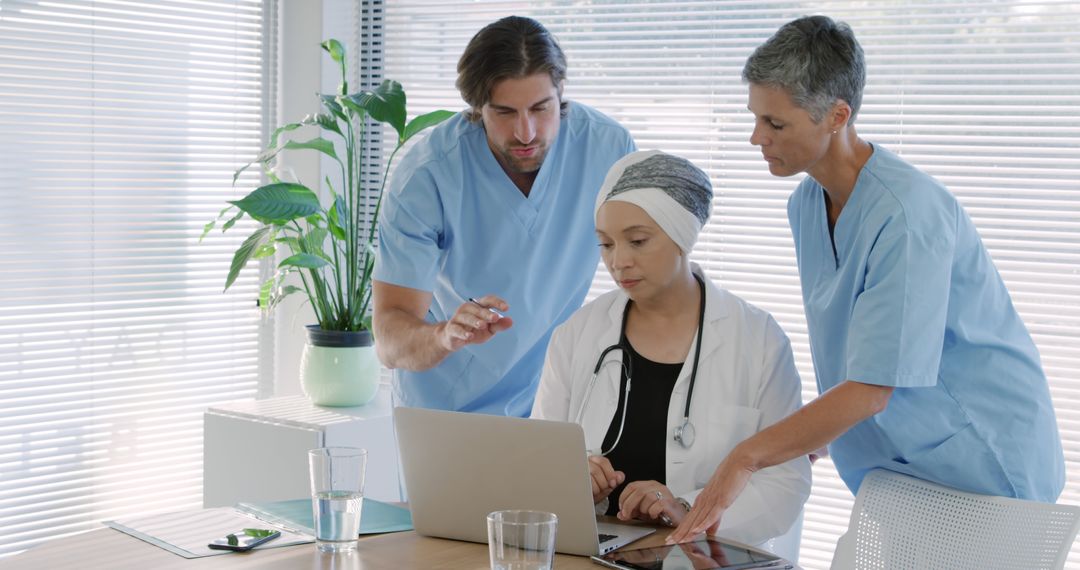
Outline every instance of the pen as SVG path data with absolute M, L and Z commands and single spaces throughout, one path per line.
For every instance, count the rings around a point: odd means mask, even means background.
M 476 305 L 484 308 L 490 311 L 496 315 L 500 318 L 505 318 L 505 316 L 493 308 L 484 305 L 479 302 L 470 296 L 467 300 L 472 303 Z

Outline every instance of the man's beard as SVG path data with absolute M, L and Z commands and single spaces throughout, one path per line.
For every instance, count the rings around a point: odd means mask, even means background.
M 500 148 L 499 152 L 508 168 L 514 172 L 520 174 L 530 174 L 538 171 L 541 167 L 548 151 L 547 145 L 538 145 L 533 157 L 521 158 L 517 157 L 512 153 L 512 149 L 521 147 L 512 147 Z

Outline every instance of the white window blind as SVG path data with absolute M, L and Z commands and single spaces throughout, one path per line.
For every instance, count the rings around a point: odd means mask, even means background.
M 4 210 L 0 231 L 3 289 L 0 299 L 0 557 L 48 539 L 99 526 L 101 520 L 154 511 L 202 506 L 202 412 L 209 404 L 257 394 L 257 277 L 248 272 L 228 294 L 221 294 L 231 257 L 246 232 L 243 228 L 196 243 L 202 228 L 230 199 L 239 199 L 259 181 L 257 169 L 231 187 L 232 170 L 260 151 L 267 106 L 265 46 L 270 28 L 261 0 L 210 1 L 73 1 L 0 0 L 0 193 Z
M 457 60 L 469 38 L 485 24 L 512 13 L 536 17 L 559 39 L 570 60 L 566 96 L 594 106 L 628 126 L 642 149 L 657 148 L 688 157 L 711 174 L 716 192 L 714 215 L 694 255 L 712 277 L 737 294 L 773 313 L 792 339 L 807 401 L 817 396 L 785 204 L 798 179 L 774 179 L 749 140 L 752 125 L 740 72 L 747 56 L 782 24 L 804 14 L 822 13 L 851 23 L 867 54 L 869 80 L 857 126 L 863 138 L 885 145 L 942 180 L 960 199 L 976 223 L 1040 349 L 1051 386 L 1065 447 L 1069 483 L 1060 501 L 1080 504 L 1080 241 L 1080 9 L 1075 2 L 996 1 L 992 2 L 732 2 L 728 1 L 516 2 L 394 0 L 372 13 L 380 21 L 382 73 L 404 83 L 413 112 L 464 105 L 453 87 Z M 846 527 L 852 499 L 827 459 L 815 466 L 813 495 L 806 509 L 801 562 L 805 568 L 827 568 L 837 539 Z M 592 296 L 613 286 L 603 268 L 599 268 Z M 1080 568 L 1080 550 L 1074 549 L 1068 568 Z

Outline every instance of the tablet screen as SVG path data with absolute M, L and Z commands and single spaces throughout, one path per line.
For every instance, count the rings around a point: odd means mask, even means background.
M 713 538 L 709 538 L 675 545 L 667 545 L 649 548 L 616 551 L 603 556 L 604 560 L 616 563 L 625 568 L 643 570 L 731 570 L 757 568 L 771 566 L 781 561 L 780 557 L 760 551 L 725 543 Z

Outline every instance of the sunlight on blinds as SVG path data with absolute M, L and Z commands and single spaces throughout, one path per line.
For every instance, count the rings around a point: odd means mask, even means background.
M 227 295 L 221 294 L 231 257 L 244 236 L 216 234 L 197 244 L 200 229 L 231 199 L 238 199 L 259 180 L 257 172 L 230 186 L 233 169 L 260 150 L 265 117 L 264 6 L 259 0 L 170 2 L 0 0 L 0 191 L 6 211 L 0 231 L 5 289 L 0 299 L 0 557 L 48 539 L 100 526 L 100 520 L 162 510 L 202 506 L 202 411 L 211 403 L 256 395 L 257 321 L 255 276 L 249 274 Z

